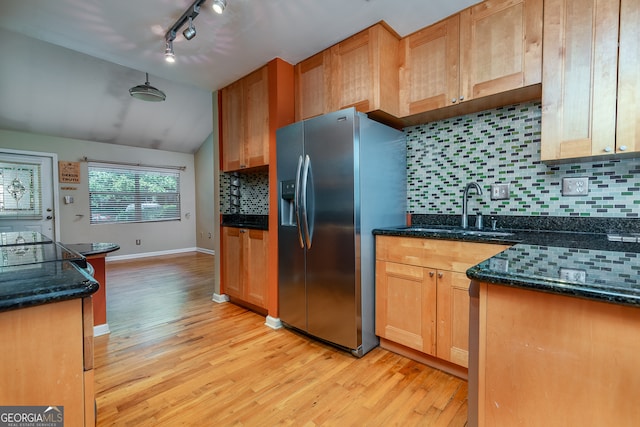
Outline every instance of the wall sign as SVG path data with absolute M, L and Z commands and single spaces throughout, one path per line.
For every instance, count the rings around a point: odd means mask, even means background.
M 59 183 L 80 183 L 80 162 L 72 162 L 60 161 L 58 166 L 59 170 Z

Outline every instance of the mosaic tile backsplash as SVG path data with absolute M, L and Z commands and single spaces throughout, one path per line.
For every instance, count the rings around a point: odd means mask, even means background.
M 228 214 L 237 213 L 245 215 L 269 215 L 269 202 L 268 171 L 255 173 L 239 173 L 238 176 L 240 184 L 240 212 L 232 212 L 230 197 L 230 184 L 232 175 L 227 173 L 221 173 L 219 182 L 220 184 L 221 214 Z
M 487 215 L 509 215 L 607 217 L 640 218 L 640 159 L 588 161 L 557 165 L 546 165 L 540 161 L 540 130 L 541 110 L 540 101 L 509 106 L 406 128 L 407 148 L 408 211 L 417 214 L 460 214 L 463 188 L 468 182 L 475 181 L 483 188 L 483 196 L 470 195 L 468 206 L 471 213 L 478 210 Z M 561 196 L 562 177 L 589 176 L 589 193 L 584 196 Z M 494 183 L 509 183 L 511 199 L 491 201 L 490 185 Z
M 547 165 L 540 161 L 540 131 L 541 109 L 540 101 L 508 106 L 486 111 L 405 128 L 407 143 L 407 203 L 409 213 L 459 215 L 461 211 L 462 191 L 468 182 L 475 181 L 483 188 L 483 196 L 470 195 L 468 205 L 470 214 L 479 210 L 486 215 L 577 217 L 640 218 L 640 159 L 606 160 Z M 268 200 L 268 172 L 239 174 L 241 183 L 240 214 L 268 215 L 269 211 Z M 589 177 L 589 193 L 585 196 L 561 196 L 562 177 Z M 222 173 L 220 177 L 221 213 L 232 214 L 229 196 L 229 174 Z M 490 186 L 494 183 L 509 183 L 511 199 L 491 201 Z

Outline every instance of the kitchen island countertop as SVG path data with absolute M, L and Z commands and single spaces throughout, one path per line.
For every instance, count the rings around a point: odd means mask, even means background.
M 2 257 L 0 265 L 0 311 L 6 311 L 44 304 L 89 296 L 98 290 L 100 284 L 91 277 L 92 268 L 86 263 L 86 259 L 78 253 L 45 237 L 35 239 L 31 238 L 18 239 L 17 244 L 15 236 L 23 237 L 19 232 L 1 233 L 0 239 L 3 243 L 0 247 Z M 32 232 L 23 235 L 32 237 Z

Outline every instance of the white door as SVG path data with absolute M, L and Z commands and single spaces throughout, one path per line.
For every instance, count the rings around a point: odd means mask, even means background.
M 55 241 L 56 239 L 57 222 L 55 218 L 55 185 L 57 181 L 57 155 L 47 153 L 39 153 L 29 154 L 31 152 L 0 149 L 0 232 L 28 230 L 39 232 Z

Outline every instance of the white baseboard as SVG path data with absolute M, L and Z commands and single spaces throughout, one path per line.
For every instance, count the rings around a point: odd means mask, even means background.
M 198 247 L 197 250 L 197 252 L 204 253 L 208 254 L 216 256 L 215 255 L 215 250 L 203 248 Z
M 109 326 L 108 323 L 107 323 L 99 325 L 95 325 L 93 329 L 94 331 L 94 337 L 109 334 L 110 332 Z
M 224 303 L 229 301 L 229 296 L 224 294 L 218 294 L 214 293 L 211 300 L 217 303 Z
M 282 323 L 279 318 L 275 318 L 271 316 L 267 315 L 266 318 L 265 325 L 273 329 L 278 329 L 282 328 Z
M 124 255 L 118 255 L 114 256 L 110 254 L 105 260 L 108 262 L 110 261 L 127 260 L 150 257 L 166 255 L 177 254 L 181 253 L 194 252 L 198 251 L 198 248 L 194 247 L 190 248 L 184 248 L 171 250 L 150 252 L 134 254 Z

